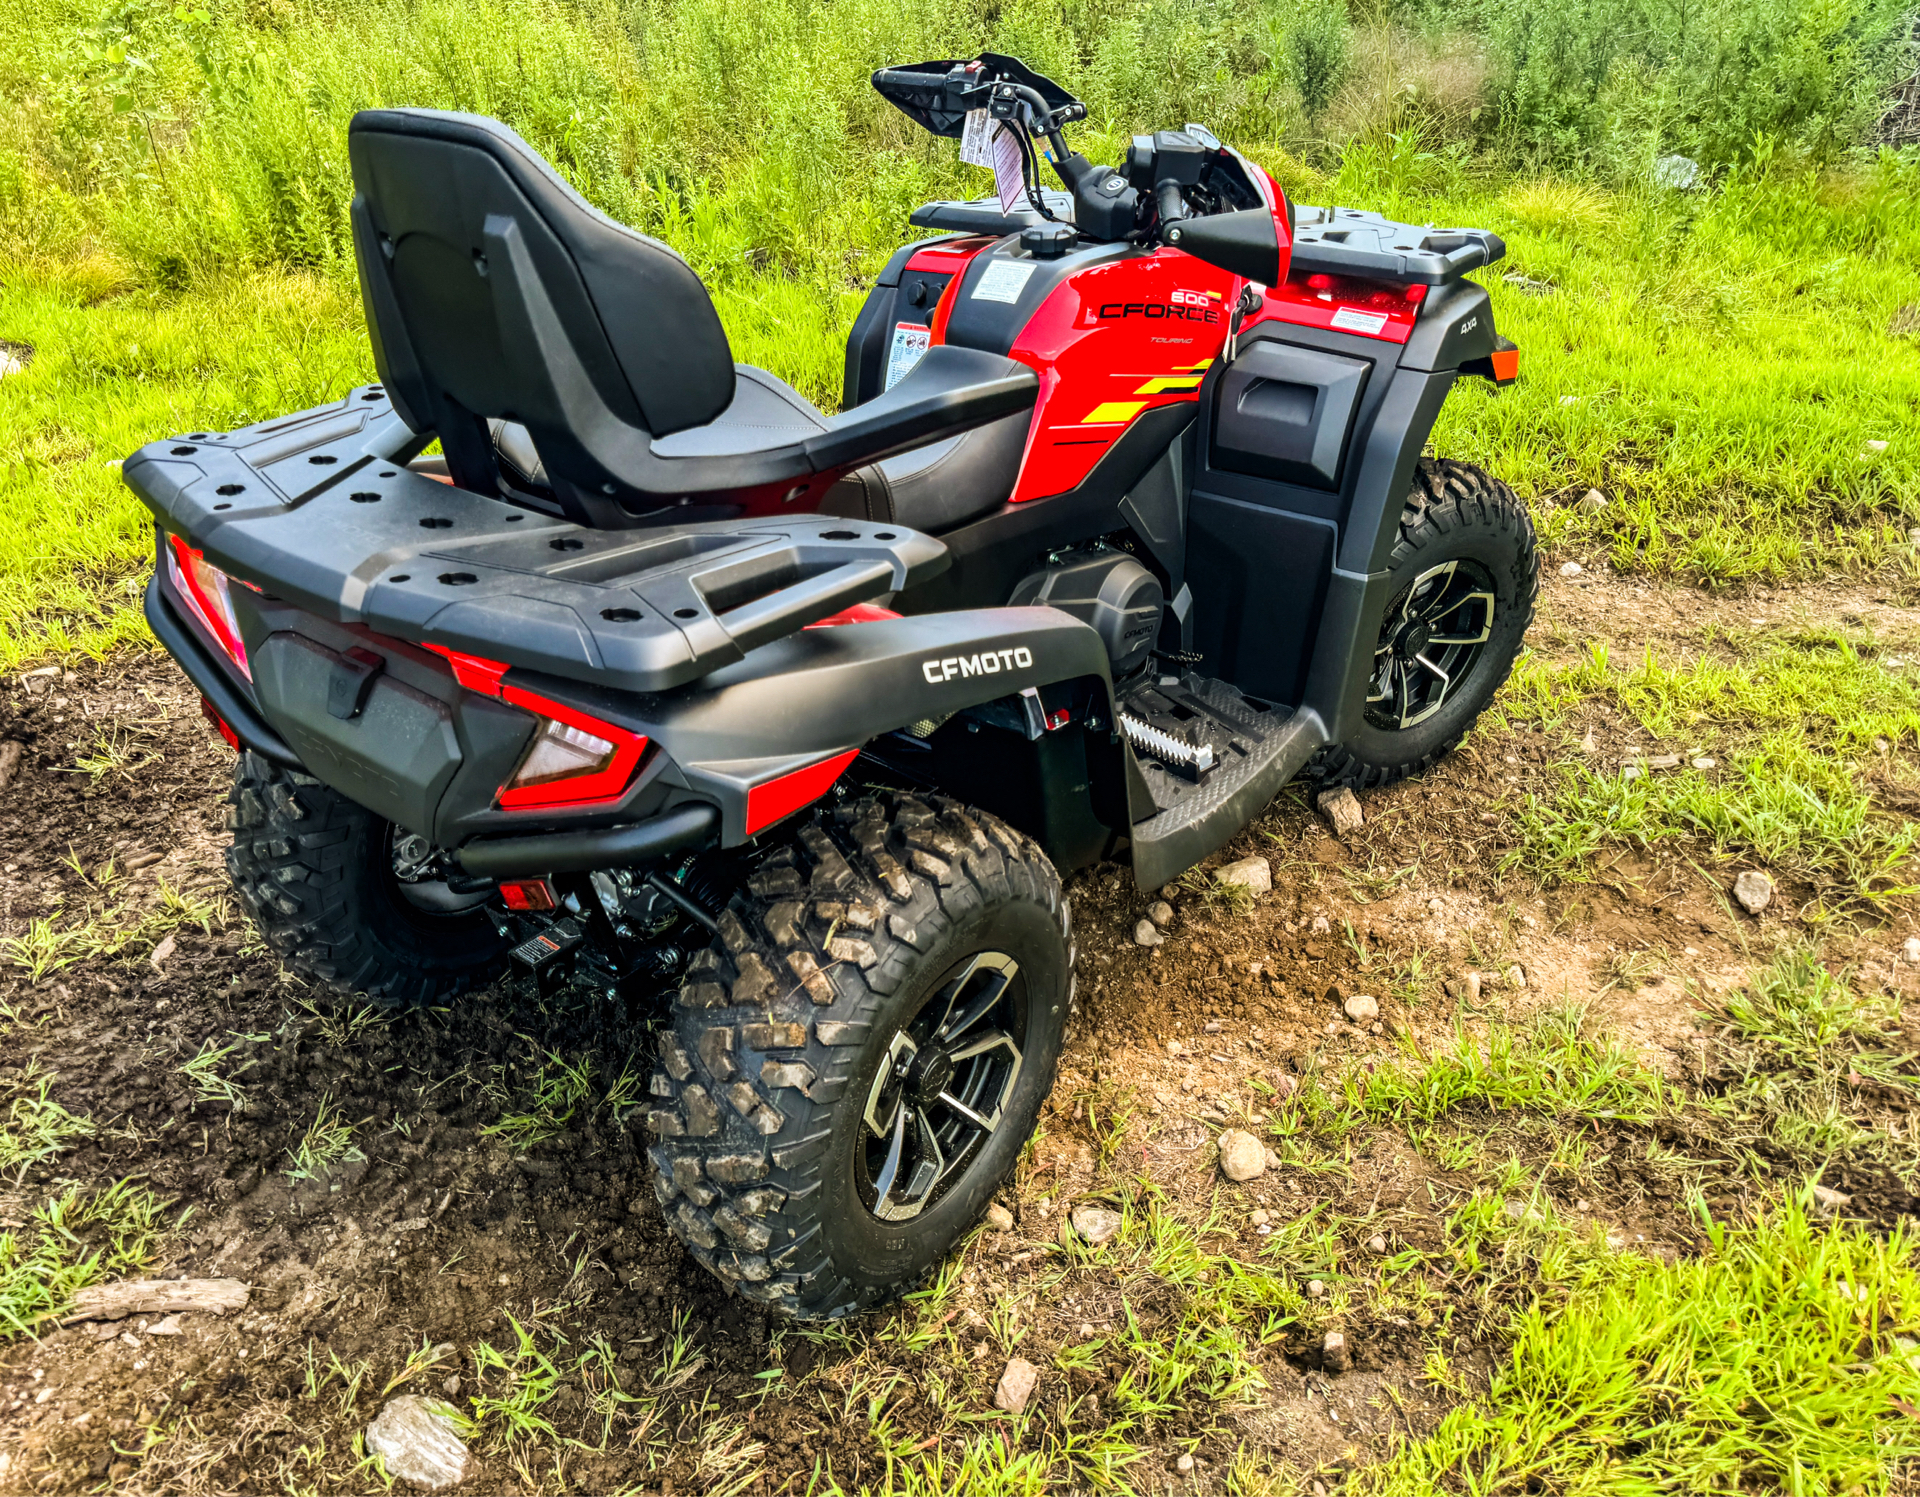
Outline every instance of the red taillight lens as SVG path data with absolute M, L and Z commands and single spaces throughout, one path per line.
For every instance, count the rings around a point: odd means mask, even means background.
M 167 536 L 170 575 L 176 589 L 207 633 L 245 678 L 251 682 L 251 672 L 242 635 L 230 596 L 230 577 L 206 561 L 202 553 L 190 547 L 176 534 Z
M 535 735 L 518 767 L 497 795 L 497 805 L 506 810 L 577 808 L 615 801 L 625 792 L 648 746 L 647 738 L 503 681 L 509 665 L 458 652 L 440 644 L 425 647 L 447 658 L 460 685 L 529 711 L 539 719 Z
M 499 891 L 508 909 L 518 912 L 536 912 L 552 910 L 557 907 L 553 889 L 545 880 L 520 880 L 500 883 Z
M 236 753 L 241 752 L 242 746 L 236 732 L 207 698 L 201 696 L 201 710 L 203 715 L 211 724 L 222 738 Z

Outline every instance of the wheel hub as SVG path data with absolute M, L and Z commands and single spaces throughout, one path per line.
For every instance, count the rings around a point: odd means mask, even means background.
M 1364 711 L 1371 727 L 1394 731 L 1410 728 L 1439 712 L 1475 668 L 1492 633 L 1497 599 L 1491 577 L 1478 562 L 1444 561 L 1420 573 L 1389 605 L 1376 649 L 1373 675 Z
M 869 1210 L 881 1221 L 902 1221 L 919 1215 L 951 1190 L 970 1168 L 1000 1124 L 1020 1073 L 1025 1032 L 1025 986 L 1017 961 L 1001 952 L 981 952 L 961 960 L 934 986 L 913 1016 L 894 1033 L 867 1094 L 863 1136 L 857 1152 L 859 1194 Z

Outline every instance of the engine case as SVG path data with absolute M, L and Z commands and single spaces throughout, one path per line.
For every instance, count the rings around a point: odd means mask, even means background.
M 1158 634 L 1165 598 L 1159 579 L 1137 560 L 1119 551 L 1099 550 L 1045 568 L 1020 580 L 1009 601 L 1012 605 L 1052 606 L 1093 627 L 1107 649 L 1116 683 L 1145 667 Z

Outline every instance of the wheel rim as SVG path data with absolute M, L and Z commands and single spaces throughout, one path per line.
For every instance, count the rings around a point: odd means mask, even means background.
M 1025 980 L 1018 963 L 1006 953 L 989 951 L 972 954 L 949 968 L 913 1017 L 893 1034 L 866 1099 L 857 1149 L 857 1183 L 862 1202 L 877 1219 L 896 1222 L 919 1216 L 958 1185 L 1001 1125 L 1020 1073 L 1026 1036 Z
M 1443 562 L 1419 574 L 1388 608 L 1376 650 L 1365 715 L 1370 726 L 1402 731 L 1429 719 L 1456 695 L 1478 662 L 1491 635 L 1496 612 L 1496 597 L 1491 576 L 1476 562 L 1460 560 Z

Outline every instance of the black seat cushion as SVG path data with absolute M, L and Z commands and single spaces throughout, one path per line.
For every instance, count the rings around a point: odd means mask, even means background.
M 1007 501 L 1017 481 L 1030 424 L 1030 413 L 1022 412 L 874 463 L 848 475 L 831 491 L 821 507 L 823 511 L 876 522 L 891 522 L 936 534 L 982 516 Z

